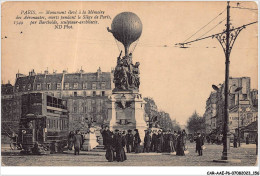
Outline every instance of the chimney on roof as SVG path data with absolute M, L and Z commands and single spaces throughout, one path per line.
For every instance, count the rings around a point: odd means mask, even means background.
M 63 74 L 66 74 L 67 72 L 67 70 L 63 70 Z
M 10 84 L 10 80 L 8 80 L 8 84 Z
M 35 76 L 36 74 L 34 70 L 35 69 L 32 69 L 31 74 L 31 76 Z
M 81 68 L 80 73 L 84 73 L 84 70 L 82 69 L 82 65 Z
M 102 72 L 100 66 L 99 69 L 97 71 L 97 78 L 99 79 Z
M 111 73 L 115 73 L 113 72 L 115 71 L 113 67 L 111 67 Z
M 48 74 L 48 70 L 45 70 L 44 73 L 46 76 Z

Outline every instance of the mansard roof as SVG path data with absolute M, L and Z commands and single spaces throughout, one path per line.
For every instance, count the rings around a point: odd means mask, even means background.
M 1 93 L 2 95 L 6 95 L 13 94 L 13 86 L 10 84 L 2 84 L 1 87 Z
M 63 73 L 43 74 L 38 74 L 34 76 L 29 76 L 17 77 L 15 85 L 18 86 L 19 86 L 19 88 L 25 85 L 27 87 L 28 84 L 33 84 L 33 83 L 37 84 L 50 83 L 62 83 L 62 79 L 63 79 L 64 83 L 73 83 L 92 82 L 106 82 L 111 80 L 111 73 L 109 72 L 96 72 L 92 73 Z M 64 75 L 64 79 L 63 77 Z

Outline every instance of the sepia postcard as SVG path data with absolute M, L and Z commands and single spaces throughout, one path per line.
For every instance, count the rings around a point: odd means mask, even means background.
M 14 168 L 8 166 L 41 166 L 32 173 L 43 174 L 53 168 L 43 166 L 93 166 L 86 169 L 96 168 L 98 173 L 107 174 L 118 172 L 125 174 L 142 173 L 129 167 L 124 170 L 120 166 L 141 166 L 147 169 L 147 174 L 161 174 L 161 170 L 170 175 L 180 174 L 225 175 L 259 175 L 258 160 L 258 3 L 253 1 L 129 1 L 6 1 L 1 4 L 1 164 L 4 174 L 20 174 L 25 172 L 14 172 Z M 64 167 L 60 174 L 74 174 L 73 168 Z M 91 174 L 77 170 L 76 174 Z M 104 170 L 94 166 L 108 166 Z M 189 166 L 195 166 L 188 171 Z

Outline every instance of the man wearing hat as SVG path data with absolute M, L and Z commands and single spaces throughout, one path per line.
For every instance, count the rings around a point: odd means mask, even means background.
M 149 153 L 150 152 L 151 142 L 151 138 L 150 131 L 146 130 L 145 130 L 144 145 L 144 151 L 142 152 L 146 152 Z
M 115 131 L 114 139 L 113 137 L 113 142 L 116 154 L 116 160 L 119 162 L 123 162 L 124 160 L 123 151 L 122 153 L 123 147 L 123 143 L 122 136 L 119 134 L 119 130 L 117 128 Z
M 196 151 L 198 151 L 199 156 L 202 156 L 202 147 L 204 144 L 203 138 L 202 137 L 200 133 L 196 133 L 198 134 L 196 140 Z
M 161 128 L 158 132 L 157 139 L 157 153 L 162 153 L 163 147 L 163 136 Z
M 128 134 L 126 134 L 126 145 L 127 153 L 131 153 L 133 150 L 133 137 L 134 139 L 132 132 L 133 131 L 129 129 L 128 132 Z
M 106 155 L 105 155 L 107 160 L 109 161 L 107 162 L 113 162 L 115 159 L 114 153 L 113 142 L 113 133 L 108 130 L 107 138 L 106 143 Z
M 138 130 L 138 129 L 133 130 L 135 131 L 134 140 L 134 147 L 135 153 L 139 153 L 140 151 L 139 152 L 140 148 L 139 150 L 141 141 L 140 136 Z
M 154 130 L 153 131 L 151 142 L 151 147 L 150 151 L 156 152 L 157 150 L 157 132 L 158 131 Z
M 73 138 L 74 148 L 75 149 L 74 154 L 77 155 L 78 154 L 79 155 L 80 148 L 82 144 L 82 138 L 79 130 L 77 130 L 76 133 Z
M 103 144 L 106 149 L 107 139 L 108 136 L 110 131 L 109 130 L 108 126 L 106 125 L 103 130 L 103 125 L 102 128 L 100 131 L 102 135 L 103 140 Z

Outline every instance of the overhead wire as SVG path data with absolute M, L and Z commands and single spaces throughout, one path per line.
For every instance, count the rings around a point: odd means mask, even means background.
M 248 10 L 254 13 L 258 14 L 258 12 L 255 12 L 259 9 L 249 8 L 246 7 L 241 5 L 242 2 L 238 2 L 236 7 L 234 6 L 229 6 L 232 8 L 240 10 L 240 9 L 243 10 Z
M 223 12 L 227 9 L 225 8 L 224 10 L 215 17 L 209 22 L 205 25 L 202 27 L 192 35 L 183 42 L 183 43 L 190 39 L 191 38 L 195 35 L 200 31 L 203 29 L 216 19 L 221 15 L 223 14 Z
M 225 18 L 216 25 L 205 33 L 199 37 L 197 38 L 201 38 L 207 34 L 214 29 L 224 21 L 227 19 Z

